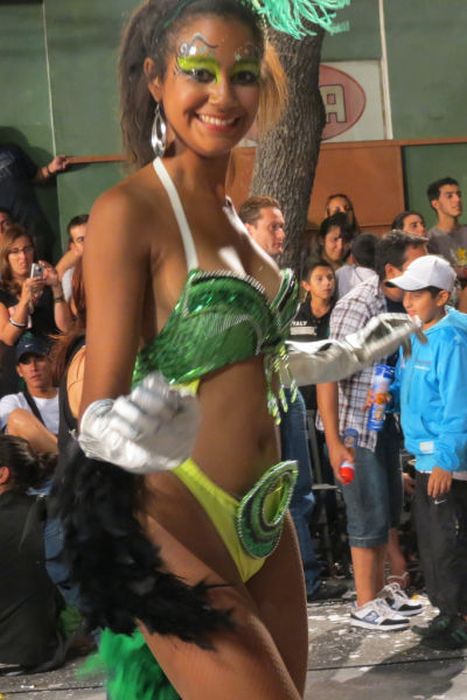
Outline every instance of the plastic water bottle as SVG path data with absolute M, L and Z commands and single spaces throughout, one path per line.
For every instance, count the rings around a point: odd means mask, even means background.
M 385 420 L 386 415 L 387 397 L 389 389 L 394 377 L 394 368 L 385 364 L 378 364 L 375 368 L 372 381 L 372 387 L 373 401 L 368 414 L 368 421 L 367 426 L 369 430 L 377 432 L 382 430 Z
M 355 458 L 359 435 L 358 431 L 352 428 L 345 428 L 343 436 L 343 443 L 352 454 L 354 458 Z M 344 485 L 350 484 L 353 480 L 355 473 L 355 468 L 354 463 L 348 460 L 344 460 L 339 467 L 339 475 Z

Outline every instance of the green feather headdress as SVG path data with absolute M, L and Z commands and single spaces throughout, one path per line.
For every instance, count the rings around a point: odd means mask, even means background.
M 349 24 L 343 22 L 335 24 L 336 11 L 350 4 L 350 0 L 249 0 L 241 0 L 246 4 L 250 4 L 261 15 L 265 16 L 269 24 L 279 32 L 287 33 L 297 39 L 316 33 L 306 23 L 310 22 L 323 28 L 330 33 L 334 33 L 346 30 Z
M 270 26 L 280 32 L 286 33 L 297 39 L 317 33 L 307 24 L 312 23 L 321 27 L 330 33 L 334 33 L 346 30 L 348 26 L 347 22 L 335 23 L 336 11 L 350 4 L 350 0 L 237 0 L 241 3 L 248 6 L 264 17 Z M 181 0 L 177 5 L 177 9 L 164 24 L 164 28 L 170 25 L 193 0 Z

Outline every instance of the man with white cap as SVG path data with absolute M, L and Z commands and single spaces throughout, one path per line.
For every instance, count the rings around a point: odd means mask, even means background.
M 410 356 L 406 357 L 401 351 L 396 373 L 399 384 L 401 418 L 406 449 L 416 457 L 415 515 L 420 555 L 429 599 L 441 611 L 428 627 L 411 628 L 422 636 L 423 643 L 435 649 L 455 649 L 467 647 L 467 315 L 446 306 L 454 287 L 457 273 L 446 260 L 435 255 L 428 255 L 413 261 L 401 276 L 393 278 L 385 285 L 398 287 L 404 291 L 403 302 L 408 314 L 421 319 L 427 342 L 423 344 L 418 337 L 412 336 Z

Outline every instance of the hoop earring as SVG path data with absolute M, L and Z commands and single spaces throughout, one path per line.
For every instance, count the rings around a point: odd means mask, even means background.
M 164 155 L 167 143 L 167 128 L 165 120 L 162 113 L 160 103 L 157 103 L 155 110 L 153 124 L 151 134 L 151 145 L 157 159 L 160 158 Z

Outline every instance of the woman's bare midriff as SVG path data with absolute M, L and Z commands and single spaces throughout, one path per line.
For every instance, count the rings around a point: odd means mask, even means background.
M 268 414 L 266 394 L 267 389 L 264 371 L 264 358 L 258 357 L 247 360 L 214 373 L 202 379 L 198 392 L 200 406 L 201 422 L 198 436 L 191 457 L 207 476 L 228 493 L 240 498 L 247 492 L 267 469 L 279 460 L 278 438 L 274 419 Z M 150 484 L 155 487 L 160 476 L 156 474 L 148 477 Z

